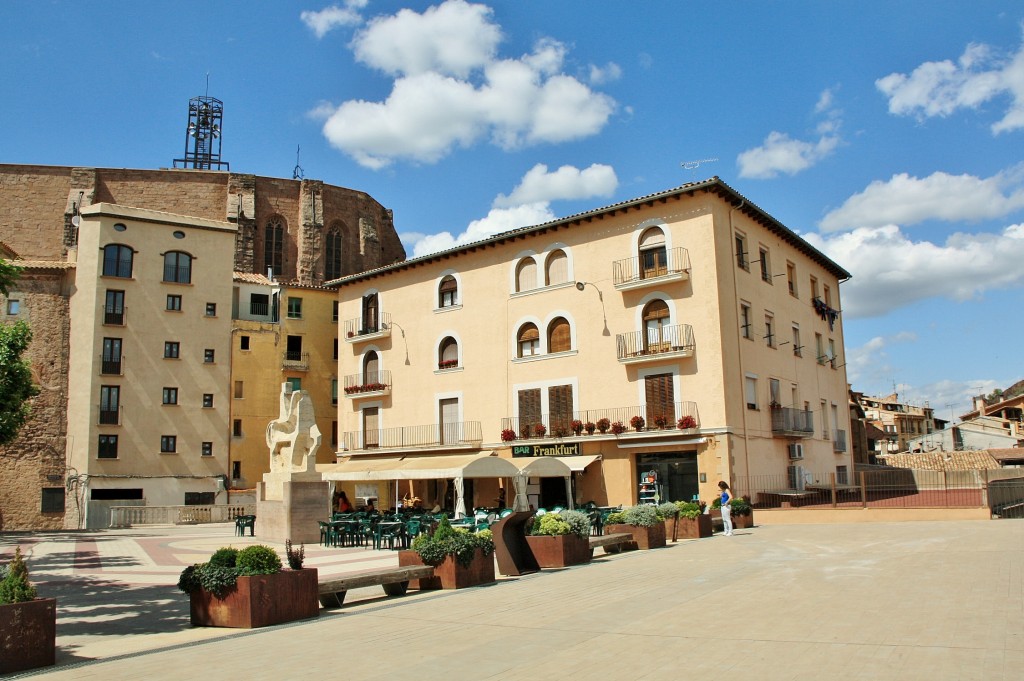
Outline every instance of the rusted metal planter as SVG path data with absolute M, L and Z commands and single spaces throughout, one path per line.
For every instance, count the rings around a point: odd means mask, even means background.
M 526 540 L 540 568 L 559 568 L 590 562 L 592 555 L 588 538 L 573 534 L 555 536 L 527 535 Z
M 667 519 L 666 524 L 668 527 L 667 532 L 670 536 L 674 536 L 678 539 L 693 539 L 711 537 L 713 533 L 712 515 L 705 514 L 701 514 L 695 518 L 690 518 L 680 517 Z M 672 523 L 676 526 L 673 534 Z
M 37 599 L 20 603 L 0 605 L 0 674 L 4 674 L 53 665 L 55 660 L 56 612 L 56 599 Z
M 662 547 L 666 546 L 666 527 L 664 522 L 660 522 L 652 526 L 647 527 L 624 524 L 614 524 L 605 526 L 604 530 L 605 534 L 626 533 L 631 534 L 635 543 L 639 549 L 650 549 Z
M 421 590 L 450 589 L 465 588 L 495 582 L 494 554 L 483 555 L 483 551 L 478 548 L 468 568 L 458 564 L 453 556 L 447 556 L 444 561 L 435 567 L 435 576 L 431 578 L 414 580 L 409 581 L 409 588 Z M 404 550 L 399 552 L 399 566 L 424 565 L 418 553 L 412 550 Z
M 190 594 L 190 616 L 192 625 L 239 628 L 256 628 L 319 616 L 318 571 L 314 568 L 297 570 L 284 570 L 276 574 L 243 576 L 238 577 L 236 588 L 220 599 L 202 588 Z

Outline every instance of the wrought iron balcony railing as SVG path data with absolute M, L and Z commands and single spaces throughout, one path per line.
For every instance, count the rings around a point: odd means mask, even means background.
M 345 376 L 343 380 L 343 387 L 346 397 L 355 398 L 370 396 L 376 396 L 388 393 L 391 388 L 391 373 L 389 369 L 375 372 L 367 372 Z
M 346 450 L 416 448 L 423 447 L 478 447 L 481 443 L 481 424 L 477 421 L 377 429 L 370 429 L 362 431 L 352 431 L 344 433 L 343 441 Z
M 695 343 L 691 326 L 687 324 L 660 327 L 658 330 L 650 329 L 616 335 L 617 355 L 620 362 L 627 363 L 663 358 L 665 355 L 691 357 L 695 350 Z
M 101 355 L 100 368 L 100 373 L 103 375 L 122 375 L 123 356 L 115 357 L 106 357 Z
M 282 363 L 282 368 L 285 369 L 299 371 L 309 371 L 309 353 L 300 351 L 285 351 Z
M 650 406 L 637 406 L 579 411 L 570 413 L 555 413 L 503 418 L 501 439 L 505 441 L 541 438 L 556 438 L 587 434 L 619 434 L 625 432 L 666 432 L 682 430 L 688 433 L 701 427 L 696 402 L 684 401 L 658 408 Z
M 99 410 L 98 425 L 121 425 L 121 416 L 123 407 L 119 406 L 111 408 L 99 404 Z
M 661 281 L 670 276 L 683 280 L 689 276 L 690 262 L 687 249 L 679 247 L 665 252 L 650 252 L 637 257 L 627 258 L 613 262 L 613 282 L 615 287 L 619 289 L 628 289 L 644 285 L 649 280 L 657 280 Z
M 803 438 L 814 437 L 813 411 L 784 407 L 779 407 L 771 407 L 771 418 L 773 435 L 785 437 L 796 437 Z
M 376 315 L 359 317 L 344 321 L 345 338 L 349 342 L 358 342 L 375 338 L 390 336 L 391 330 L 391 317 L 389 313 L 383 312 Z

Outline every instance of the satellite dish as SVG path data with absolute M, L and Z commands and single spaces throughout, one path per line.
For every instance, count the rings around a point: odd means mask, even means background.
M 74 228 L 78 228 L 80 224 L 81 220 L 81 219 L 79 215 L 74 215 L 71 219 L 71 224 Z

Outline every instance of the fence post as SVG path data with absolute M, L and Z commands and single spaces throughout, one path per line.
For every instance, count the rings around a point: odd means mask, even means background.
M 981 485 L 981 506 L 990 508 L 989 497 L 989 473 L 988 469 L 984 469 L 984 480 Z
M 860 471 L 860 488 L 861 496 L 862 508 L 867 508 L 866 488 L 866 484 L 865 480 L 866 474 L 864 471 Z
M 836 475 L 834 471 L 829 474 L 830 478 L 831 496 L 831 503 L 833 508 L 837 508 L 837 498 L 836 479 Z

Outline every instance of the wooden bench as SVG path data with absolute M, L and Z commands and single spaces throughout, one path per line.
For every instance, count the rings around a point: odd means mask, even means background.
M 589 545 L 591 550 L 600 547 L 604 548 L 605 553 L 617 553 L 626 548 L 633 542 L 633 536 L 629 533 L 615 533 L 589 537 Z
M 319 582 L 319 601 L 324 608 L 334 608 L 342 606 L 348 590 L 380 585 L 388 596 L 400 596 L 405 594 L 410 580 L 434 577 L 434 567 L 427 565 L 418 566 L 404 566 L 379 569 L 361 572 Z

